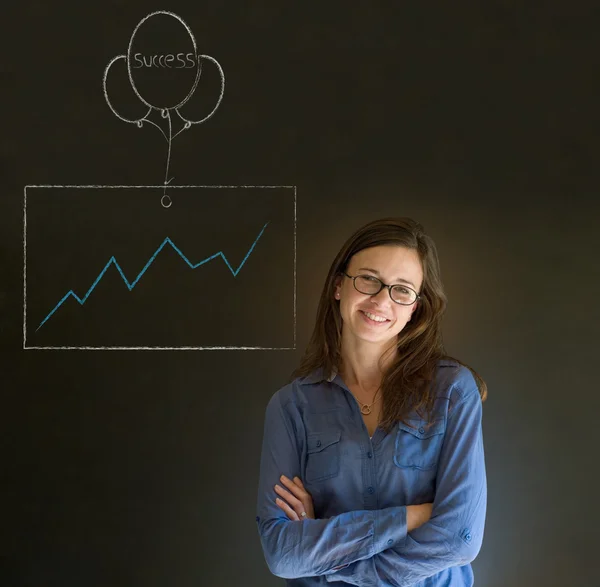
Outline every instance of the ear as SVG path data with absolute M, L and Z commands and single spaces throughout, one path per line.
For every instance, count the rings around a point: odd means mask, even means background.
M 334 279 L 334 296 L 336 297 L 341 294 L 341 289 L 342 277 L 343 276 L 339 275 Z

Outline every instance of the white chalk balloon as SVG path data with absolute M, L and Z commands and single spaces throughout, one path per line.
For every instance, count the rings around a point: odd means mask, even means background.
M 188 101 L 195 91 L 199 81 L 201 72 L 201 61 L 198 56 L 197 44 L 194 35 L 190 28 L 180 16 L 168 11 L 155 11 L 144 17 L 136 26 L 130 39 L 127 52 L 127 66 L 129 79 L 133 90 L 139 99 L 147 106 L 159 110 L 171 110 L 181 107 Z M 180 71 L 189 77 L 190 86 L 183 98 L 179 97 L 169 104 L 155 104 L 148 95 L 144 95 L 140 88 L 141 77 L 136 82 L 136 77 L 141 76 L 146 69 L 153 67 L 155 71 L 162 70 L 177 69 L 177 65 L 171 65 L 175 61 L 183 58 L 184 67 Z M 184 52 L 184 57 L 173 55 L 152 54 L 147 56 L 142 56 L 135 51 L 139 36 L 143 39 L 145 30 L 151 25 L 156 26 L 156 19 L 164 20 L 168 19 L 168 26 L 164 26 L 166 31 L 175 24 L 177 32 L 176 41 L 180 42 L 182 37 L 187 37 L 189 41 L 189 51 Z M 192 64 L 188 67 L 185 63 Z

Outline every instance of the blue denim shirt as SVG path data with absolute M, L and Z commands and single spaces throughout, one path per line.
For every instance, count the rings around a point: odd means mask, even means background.
M 272 574 L 286 579 L 289 587 L 313 587 L 330 583 L 363 587 L 404 586 L 435 587 L 470 587 L 474 581 L 470 563 L 477 555 L 482 544 L 487 500 L 487 492 L 482 431 L 482 406 L 475 380 L 468 369 L 450 361 L 440 361 L 436 377 L 436 400 L 430 426 L 414 412 L 409 415 L 409 425 L 398 423 L 388 435 L 379 427 L 370 438 L 356 401 L 339 375 L 324 377 L 320 371 L 296 380 L 274 393 L 266 408 L 259 480 L 256 522 L 266 562 Z M 277 495 L 274 488 L 282 474 L 291 479 L 298 475 L 312 496 L 316 518 L 292 522 L 275 503 Z M 433 502 L 432 516 L 428 522 L 407 534 L 406 505 Z

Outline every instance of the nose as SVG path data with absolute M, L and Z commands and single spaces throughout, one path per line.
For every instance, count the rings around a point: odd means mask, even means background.
M 384 286 L 377 294 L 371 296 L 373 300 L 377 305 L 381 306 L 386 305 L 390 305 L 392 302 L 389 289 Z

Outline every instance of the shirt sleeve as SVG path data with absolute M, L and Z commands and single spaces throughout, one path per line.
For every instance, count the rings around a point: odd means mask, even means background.
M 413 585 L 450 567 L 470 563 L 477 555 L 482 544 L 487 502 L 487 491 L 482 430 L 482 407 L 479 393 L 475 385 L 457 403 L 447 417 L 446 431 L 439 461 L 436 492 L 433 504 L 432 516 L 429 521 L 407 535 L 405 540 L 368 559 L 359 561 L 326 577 L 327 582 L 340 581 L 360 587 L 402 587 Z
M 406 538 L 406 508 L 401 506 L 375 510 L 361 510 L 348 512 L 325 519 L 291 521 L 275 502 L 277 495 L 274 488 L 275 484 L 281 485 L 280 476 L 284 475 L 291 479 L 295 476 L 300 477 L 300 452 L 296 435 L 297 430 L 302 424 L 301 418 L 291 417 L 289 411 L 283 408 L 280 394 L 275 394 L 269 402 L 266 410 L 259 476 L 256 521 L 263 551 L 268 568 L 274 575 L 289 579 L 335 573 L 336 569 L 382 552 L 392 544 Z M 294 402 L 288 402 L 285 406 L 294 409 Z

